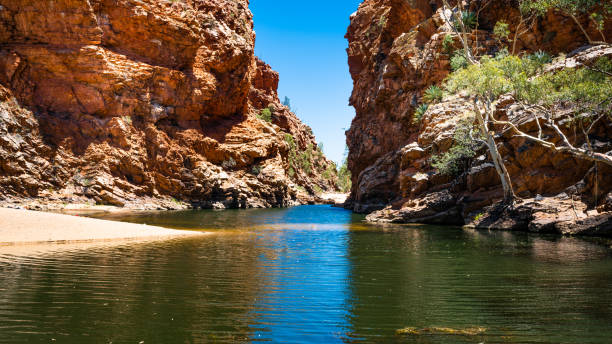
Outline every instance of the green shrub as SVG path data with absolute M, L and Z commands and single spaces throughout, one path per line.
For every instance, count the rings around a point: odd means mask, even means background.
M 478 25 L 478 19 L 476 13 L 469 11 L 463 11 L 461 18 L 461 21 L 465 27 L 466 30 L 471 30 L 475 29 Z M 460 21 L 456 21 L 454 25 L 456 30 L 461 32 L 462 31 L 462 27 Z
M 573 18 L 575 22 L 583 28 L 583 33 L 591 44 L 599 44 L 603 42 L 594 42 L 593 40 L 596 36 L 590 38 L 589 34 L 580 23 L 579 17 L 583 15 L 587 15 L 591 22 L 595 24 L 596 29 L 600 31 L 601 38 L 605 40 L 604 34 L 605 24 L 612 16 L 612 2 L 608 0 L 604 1 L 600 0 L 519 0 L 521 12 L 525 14 L 535 14 L 539 16 L 543 16 L 552 9 L 559 11 Z
M 451 70 L 453 71 L 457 71 L 461 69 L 465 68 L 469 66 L 469 63 L 466 57 L 465 58 L 465 53 L 463 49 L 461 49 L 456 52 L 452 57 L 450 62 Z
M 324 155 L 324 145 L 322 142 L 318 144 L 316 151 L 316 156 L 317 154 L 318 159 L 323 159 Z
M 347 160 L 345 159 L 343 163 L 338 170 L 338 186 L 340 190 L 340 191 L 345 193 L 350 191 L 352 186 L 351 174 L 350 170 L 348 170 Z
M 500 41 L 508 39 L 508 38 L 510 34 L 509 24 L 503 21 L 498 21 L 495 26 L 493 32 L 496 37 L 497 40 Z
M 327 180 L 332 180 L 336 175 L 337 174 L 335 165 L 336 164 L 332 163 L 328 165 L 326 169 L 322 174 L 323 178 Z
M 445 35 L 445 36 L 442 42 L 442 48 L 445 53 L 449 55 L 450 55 L 453 53 L 454 47 L 454 40 L 452 36 L 450 35 Z
M 428 104 L 421 104 L 420 107 L 419 105 L 415 111 L 415 113 L 413 119 L 413 124 L 417 124 L 421 122 L 423 116 L 426 112 L 428 110 L 429 106 Z
M 444 95 L 443 90 L 439 87 L 435 85 L 432 85 L 426 90 L 423 98 L 425 102 L 430 104 L 435 103 L 436 103 L 442 100 Z
M 482 96 L 493 101 L 503 94 L 510 93 L 519 101 L 530 104 L 548 106 L 554 106 L 564 102 L 568 102 L 582 110 L 600 107 L 609 103 L 612 92 L 612 83 L 609 76 L 604 73 L 612 73 L 612 60 L 605 58 L 599 59 L 593 68 L 601 71 L 586 68 L 572 69 L 565 69 L 555 73 L 538 74 L 542 66 L 542 62 L 549 59 L 544 57 L 535 59 L 529 56 L 521 58 L 514 56 L 507 56 L 502 58 L 492 58 L 484 57 L 479 65 L 472 65 L 466 68 L 450 74 L 447 79 L 445 87 L 448 92 L 453 93 L 464 91 L 468 94 Z
M 464 122 L 459 125 L 453 137 L 454 140 L 453 145 L 448 151 L 442 154 L 432 156 L 432 166 L 438 170 L 443 175 L 455 176 L 460 174 L 467 170 L 479 147 L 479 144 L 472 139 L 469 134 L 472 123 L 468 122 Z
M 547 52 L 543 51 L 538 51 L 530 55 L 528 55 L 528 58 L 539 66 L 543 66 L 544 65 L 552 62 L 552 58 Z
M 262 169 L 263 168 L 259 165 L 254 165 L 251 169 L 251 174 L 257 176 L 261 173 Z
M 265 108 L 260 111 L 260 113 L 256 116 L 260 119 L 267 122 L 271 122 L 272 120 L 272 112 L 270 108 Z

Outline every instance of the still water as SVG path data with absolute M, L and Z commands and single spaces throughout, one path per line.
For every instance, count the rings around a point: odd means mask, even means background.
M 0 251 L 0 343 L 235 343 L 264 341 L 287 343 L 612 343 L 612 253 L 611 242 L 510 233 L 469 231 L 451 227 L 413 226 L 372 226 L 362 223 L 363 218 L 341 209 L 324 206 L 306 206 L 287 209 L 227 211 L 196 211 L 102 216 L 109 219 L 210 231 L 215 234 L 197 238 L 63 250 L 22 255 Z M 412 327 L 416 333 L 397 335 L 397 329 Z M 480 328 L 476 336 L 465 329 Z M 435 327 L 450 328 L 446 330 L 422 330 Z

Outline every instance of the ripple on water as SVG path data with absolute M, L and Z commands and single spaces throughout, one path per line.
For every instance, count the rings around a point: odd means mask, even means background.
M 181 343 L 274 341 L 292 343 L 306 342 L 523 343 L 608 343 L 612 332 L 612 255 L 609 246 L 579 239 L 504 233 L 493 233 L 427 226 L 377 227 L 364 224 L 362 218 L 337 208 L 311 206 L 288 209 L 219 212 L 199 211 L 128 215 L 120 220 L 161 225 L 177 223 L 180 228 L 212 228 L 220 234 L 201 238 L 185 238 L 160 242 L 49 247 L 20 252 L 15 248 L 0 247 L 0 343 L 64 342 L 69 343 L 112 342 Z M 475 327 L 487 331 L 470 334 Z M 397 329 L 414 329 L 398 335 Z

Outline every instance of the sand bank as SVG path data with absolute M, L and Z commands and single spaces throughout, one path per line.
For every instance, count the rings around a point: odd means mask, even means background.
M 67 215 L 32 211 L 0 208 L 0 246 L 23 244 L 58 243 L 69 243 L 118 240 L 127 240 L 195 236 L 207 234 L 203 232 L 175 230 L 160 227 L 103 220 Z

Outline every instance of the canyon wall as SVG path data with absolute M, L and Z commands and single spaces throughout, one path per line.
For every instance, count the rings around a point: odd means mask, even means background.
M 443 41 L 448 34 L 452 37 L 451 46 L 455 49 L 461 48 L 459 38 L 451 32 L 450 11 L 444 12 L 441 1 L 365 0 L 352 16 L 346 37 L 349 41 L 348 60 L 354 87 L 350 102 L 357 112 L 347 136 L 349 151 L 348 162 L 353 178 L 353 188 L 346 207 L 363 214 L 378 211 L 367 218 L 373 221 L 463 224 L 479 211 L 502 197 L 501 183 L 487 153 L 481 150 L 462 175 L 450 177 L 440 173 L 431 166 L 432 155 L 447 152 L 453 144 L 455 132 L 460 121 L 472 110 L 471 99 L 455 94 L 428 108 L 421 120 L 415 120 L 415 109 L 422 103 L 425 90 L 432 85 L 441 85 L 450 71 L 450 57 Z M 592 163 L 564 154 L 554 154 L 550 150 L 513 136 L 511 132 L 502 130 L 498 136 L 499 146 L 518 195 L 523 198 L 563 194 L 580 196 L 586 208 L 601 207 L 612 187 L 612 169 L 600 165 L 596 171 Z M 543 50 L 552 54 L 567 53 L 575 64 L 586 63 L 603 56 L 612 56 L 612 50 L 607 47 L 597 47 L 590 50 L 571 52 L 587 43 L 585 36 L 571 18 L 552 11 L 537 20 L 533 27 L 516 39 L 516 52 L 527 53 Z M 508 22 L 512 38 L 521 19 L 514 1 L 472 1 L 473 11 L 479 10 L 479 27 L 469 34 L 472 42 L 478 42 L 479 53 L 494 55 L 500 48 L 492 32 L 497 21 Z M 508 98 L 501 103 L 498 117 L 511 120 L 530 133 L 537 129 L 535 121 L 516 109 L 512 99 Z M 592 135 L 602 152 L 612 151 L 612 126 L 610 121 L 602 121 Z M 589 18 L 579 18 L 592 37 L 598 37 L 599 33 Z M 607 37 L 612 37 L 612 23 L 607 22 L 604 29 Z M 581 145 L 580 136 L 576 135 L 575 145 Z
M 279 75 L 254 56 L 255 35 L 248 0 L 58 0 L 52 1 L 0 0 L 0 200 L 26 202 L 33 200 L 64 203 L 90 202 L 140 208 L 174 208 L 188 206 L 209 208 L 286 206 L 306 201 L 317 191 L 335 189 L 335 168 L 319 151 L 311 130 L 278 100 L 277 90 Z

